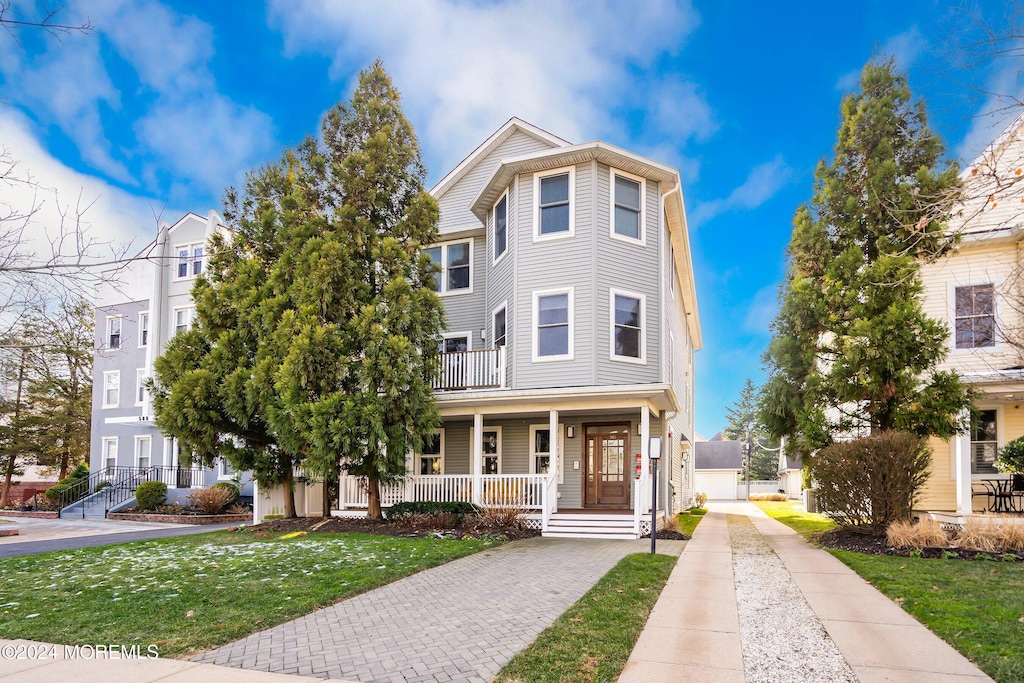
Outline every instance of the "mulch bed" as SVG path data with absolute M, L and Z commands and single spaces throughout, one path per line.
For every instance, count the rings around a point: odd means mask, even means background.
M 683 541 L 690 540 L 690 536 L 681 532 L 672 530 L 661 529 L 657 531 L 656 539 L 663 540 L 679 540 Z M 650 539 L 650 534 L 646 534 L 640 538 Z
M 415 519 L 408 520 L 402 519 L 389 522 L 374 521 L 365 518 L 319 517 L 283 519 L 267 521 L 261 524 L 241 529 L 241 531 L 260 533 L 288 533 L 302 531 L 313 533 L 358 533 L 407 537 L 435 537 L 456 539 L 493 537 L 499 535 L 511 540 L 516 540 L 541 536 L 540 530 L 521 528 L 494 527 L 476 524 L 469 518 L 463 525 L 442 528 L 428 521 Z
M 888 544 L 885 536 L 875 536 L 842 530 L 828 531 L 818 537 L 817 542 L 824 547 L 875 555 L 884 555 L 908 557 L 916 556 L 933 559 L 1000 560 L 1009 561 L 1012 556 L 1016 562 L 1024 562 L 1024 552 L 1009 550 L 1001 550 L 986 552 L 955 547 L 914 549 L 908 548 L 897 548 Z

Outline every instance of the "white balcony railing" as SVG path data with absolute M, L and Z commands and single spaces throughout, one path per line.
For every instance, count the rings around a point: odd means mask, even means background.
M 443 391 L 492 388 L 504 388 L 506 384 L 506 348 L 502 346 L 495 349 L 446 353 L 441 354 L 441 368 L 438 376 L 433 383 L 433 389 Z

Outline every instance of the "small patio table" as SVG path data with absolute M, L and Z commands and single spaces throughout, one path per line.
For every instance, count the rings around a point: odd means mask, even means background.
M 1021 512 L 1015 499 L 1018 492 L 1015 488 L 1013 478 L 995 478 L 978 480 L 986 489 L 988 499 L 987 512 Z

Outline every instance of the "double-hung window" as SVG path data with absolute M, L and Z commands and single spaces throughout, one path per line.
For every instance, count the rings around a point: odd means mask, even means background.
M 998 450 L 997 411 L 993 409 L 978 411 L 977 415 L 972 418 L 971 425 L 971 473 L 993 473 L 997 471 L 994 464 L 997 456 Z
M 535 292 L 533 298 L 533 360 L 571 360 L 573 356 L 574 335 L 573 330 L 573 289 L 564 290 L 554 290 Z
M 114 408 L 118 407 L 119 401 L 120 377 L 120 371 L 106 371 L 103 373 L 104 377 L 103 392 L 103 408 Z
M 992 347 L 996 345 L 995 291 L 993 284 L 955 287 L 955 345 L 956 349 Z
M 121 317 L 111 317 L 107 319 L 107 348 L 114 349 L 120 348 L 121 343 L 122 321 Z
M 507 341 L 507 304 L 502 304 L 499 308 L 494 311 L 492 315 L 492 344 L 493 348 L 497 348 L 505 346 Z
M 102 450 L 104 461 L 104 466 L 111 470 L 117 465 L 118 437 L 103 437 L 102 442 Z
M 611 223 L 612 227 L 612 236 L 642 243 L 644 239 L 643 222 L 643 204 L 645 181 L 641 178 L 613 171 L 611 173 L 613 194 Z
M 502 427 L 485 427 L 482 432 L 482 453 L 481 474 L 501 474 L 501 437 Z M 470 430 L 470 439 L 471 447 L 474 442 L 475 436 L 475 431 L 473 427 Z
M 146 468 L 150 467 L 151 461 L 151 444 L 152 440 L 150 436 L 135 436 L 135 463 L 137 468 Z
M 198 275 L 203 271 L 204 253 L 204 245 L 202 242 L 175 247 L 175 251 L 177 255 L 176 276 L 177 279 L 183 279 Z
M 428 255 L 432 261 L 440 266 L 440 272 L 436 273 L 433 289 L 441 294 L 445 294 L 472 291 L 472 259 L 473 239 L 441 244 L 424 249 L 424 253 Z
M 613 289 L 610 292 L 611 314 L 611 359 L 616 360 L 623 360 L 640 363 L 645 363 L 645 336 L 645 296 Z
M 440 475 L 444 473 L 444 429 L 438 429 L 424 440 L 421 454 L 418 457 L 419 461 L 417 469 L 420 475 Z
M 136 397 L 135 406 L 141 406 L 144 404 L 145 396 L 145 388 L 144 383 L 146 370 L 143 367 L 136 370 Z
M 194 309 L 191 307 L 186 307 L 182 308 L 174 309 L 174 324 L 175 334 L 191 329 L 193 319 Z
M 493 261 L 496 262 L 505 252 L 507 248 L 507 240 L 508 196 L 506 192 L 501 198 L 495 206 L 493 211 L 494 225 L 494 252 Z
M 574 187 L 574 168 L 557 169 L 544 175 L 535 176 L 536 207 L 534 240 L 538 240 L 574 235 L 574 214 L 572 198 Z
M 548 424 L 530 425 L 530 474 L 546 474 L 550 473 L 551 447 L 550 428 Z M 559 423 L 558 428 L 559 443 L 558 448 L 564 462 L 564 426 Z M 559 483 L 563 483 L 562 468 L 559 467 L 558 477 Z
M 139 317 L 139 347 L 146 347 L 148 343 L 149 324 L 150 316 L 149 312 L 142 312 Z

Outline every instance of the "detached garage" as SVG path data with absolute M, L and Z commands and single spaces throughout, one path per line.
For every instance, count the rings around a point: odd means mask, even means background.
M 742 445 L 739 441 L 705 441 L 694 443 L 695 459 L 695 478 L 694 491 L 706 493 L 709 500 L 737 500 L 737 484 L 743 470 Z

